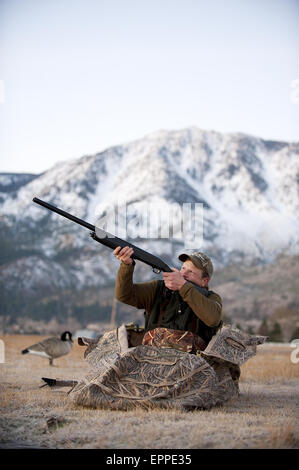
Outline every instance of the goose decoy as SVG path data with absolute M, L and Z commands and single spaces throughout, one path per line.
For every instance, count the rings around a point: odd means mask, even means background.
M 67 354 L 71 351 L 73 344 L 72 335 L 68 330 L 61 334 L 61 338 L 51 337 L 44 340 L 38 343 L 34 344 L 23 350 L 22 349 L 22 354 L 26 354 L 28 353 L 37 355 L 49 358 L 49 365 L 52 366 L 53 364 L 53 359 L 60 357 Z

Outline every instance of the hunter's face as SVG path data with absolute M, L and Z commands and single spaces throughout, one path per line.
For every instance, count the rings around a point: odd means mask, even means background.
M 201 287 L 206 287 L 209 281 L 209 278 L 205 277 L 203 277 L 203 271 L 195 266 L 190 260 L 186 260 L 183 264 L 181 268 L 180 272 L 187 281 L 190 281 L 196 284 Z

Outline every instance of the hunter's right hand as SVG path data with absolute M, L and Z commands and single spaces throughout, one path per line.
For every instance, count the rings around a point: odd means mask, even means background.
M 127 246 L 123 248 L 122 249 L 119 245 L 113 252 L 114 255 L 122 262 L 126 264 L 132 264 L 133 262 L 133 258 L 132 260 L 131 256 L 134 252 L 135 251 L 131 248 Z

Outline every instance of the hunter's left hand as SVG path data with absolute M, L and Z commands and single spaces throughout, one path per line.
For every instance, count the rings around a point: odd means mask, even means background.
M 173 272 L 172 273 L 166 272 L 163 273 L 164 282 L 166 286 L 166 287 L 174 291 L 178 290 L 187 282 L 182 275 L 177 269 L 172 267 Z

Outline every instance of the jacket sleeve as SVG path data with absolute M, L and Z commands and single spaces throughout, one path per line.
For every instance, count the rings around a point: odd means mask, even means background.
M 117 275 L 115 285 L 115 298 L 121 302 L 135 307 L 139 309 L 143 308 L 147 311 L 150 311 L 154 300 L 158 281 L 154 280 L 149 282 L 139 283 L 134 284 L 133 279 L 134 265 L 128 265 L 124 263 L 121 263 Z
M 202 294 L 190 283 L 186 282 L 179 290 L 179 292 L 183 300 L 190 306 L 193 311 L 207 326 L 214 327 L 218 325 L 221 319 L 222 309 L 222 300 L 220 296 L 213 292 L 208 298 Z

